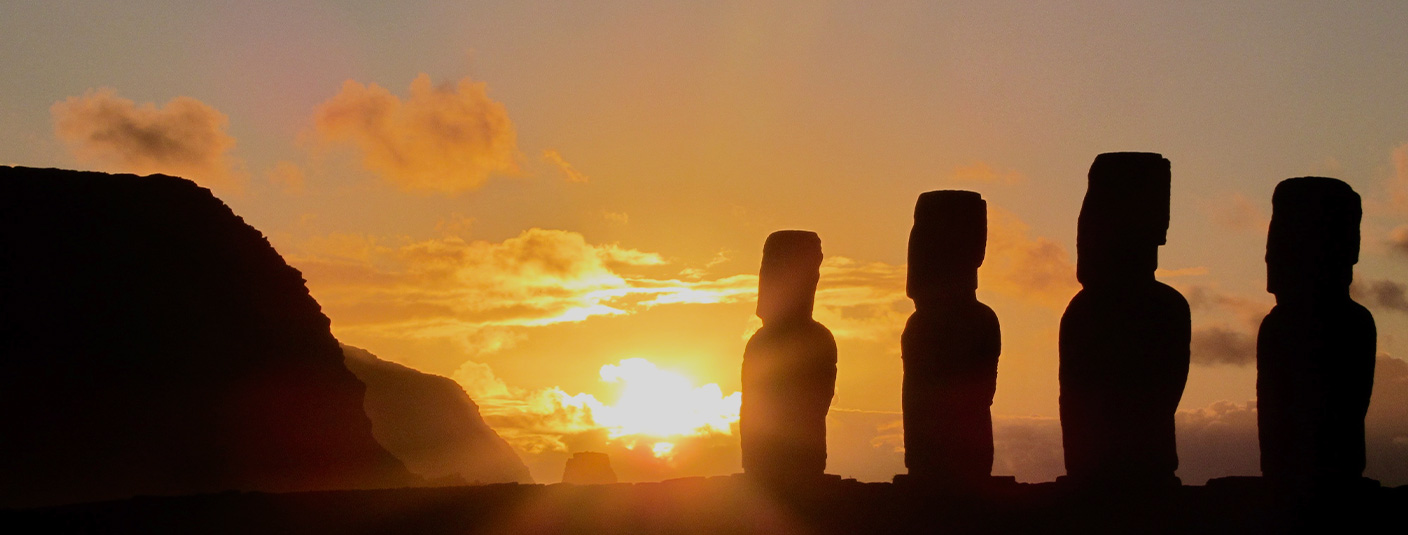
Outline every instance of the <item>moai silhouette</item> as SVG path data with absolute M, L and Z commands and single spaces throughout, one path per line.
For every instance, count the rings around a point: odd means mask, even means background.
M 1174 418 L 1189 372 L 1191 320 L 1188 302 L 1178 291 L 1154 279 L 1159 246 L 1165 243 L 1169 219 L 1171 164 L 1158 153 L 1108 153 L 1097 156 L 1090 170 L 1088 188 L 1079 217 L 1077 243 L 1077 278 L 1084 288 L 1073 298 L 1060 322 L 1060 410 L 1065 460 L 1069 480 L 1078 485 L 1111 489 L 1178 485 Z
M 617 476 L 611 466 L 608 454 L 599 452 L 577 452 L 566 462 L 562 482 L 581 485 L 612 484 L 618 481 Z
M 978 193 L 967 191 L 933 191 L 922 194 L 917 201 L 909 244 L 907 292 L 917 308 L 907 323 L 901 339 L 903 364 L 903 410 L 905 461 L 910 477 L 929 482 L 971 485 L 983 482 L 990 476 L 993 460 L 993 435 L 990 409 L 995 391 L 1001 340 L 998 318 L 990 308 L 976 299 L 977 270 L 984 260 L 987 232 L 986 203 Z
M 1349 185 L 1333 178 L 1303 177 L 1285 180 L 1275 188 L 1266 254 L 1268 291 L 1276 296 L 1277 303 L 1261 324 L 1257 345 L 1257 399 L 1262 475 L 1292 484 L 1332 484 L 1359 480 L 1365 467 L 1365 418 L 1372 391 L 1376 353 L 1376 327 L 1371 313 L 1349 296 L 1353 265 L 1357 263 L 1360 241 L 1361 200 Z
M 743 395 L 740 426 L 743 468 L 746 474 L 775 482 L 803 481 L 823 476 L 826 458 L 825 419 L 833 396 L 836 376 L 837 349 L 831 332 L 811 317 L 822 256 L 820 240 L 816 233 L 792 230 L 775 232 L 766 239 L 760 273 L 757 312 L 764 325 L 747 343 L 742 368 Z

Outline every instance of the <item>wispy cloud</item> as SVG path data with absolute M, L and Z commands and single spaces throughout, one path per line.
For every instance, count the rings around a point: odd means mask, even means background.
M 566 181 L 577 183 L 585 183 L 589 181 L 588 177 L 576 169 L 562 157 L 558 151 L 550 149 L 545 149 L 542 154 L 543 159 L 553 164 L 563 175 Z

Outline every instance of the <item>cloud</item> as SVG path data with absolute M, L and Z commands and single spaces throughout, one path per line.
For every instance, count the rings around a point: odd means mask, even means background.
M 542 154 L 543 159 L 553 164 L 563 175 L 567 182 L 581 183 L 585 183 L 589 181 L 587 176 L 574 168 L 571 164 L 564 160 L 558 151 L 550 149 L 545 149 Z
M 1175 416 L 1179 459 L 1178 475 L 1185 484 L 1197 485 L 1205 483 L 1209 478 L 1239 475 L 1260 475 L 1259 444 L 1255 401 L 1240 403 L 1218 401 L 1204 408 L 1177 412 Z
M 305 182 L 305 175 L 301 168 L 292 162 L 284 161 L 279 161 L 268 173 L 268 180 L 282 191 L 289 194 L 296 195 L 303 193 Z
M 1227 365 L 1242 366 L 1255 363 L 1256 357 L 1256 336 L 1222 326 L 1213 326 L 1194 330 L 1191 341 L 1191 359 L 1193 364 L 1208 365 Z
M 1270 217 L 1260 206 L 1241 193 L 1235 193 L 1224 200 L 1218 200 L 1213 202 L 1210 207 L 1212 221 L 1226 229 L 1240 231 L 1255 231 L 1264 234 L 1269 227 Z
M 625 225 L 629 223 L 629 214 L 623 212 L 603 211 L 602 214 L 603 218 L 608 221 L 616 224 Z
M 140 174 L 161 173 L 189 178 L 205 186 L 237 190 L 243 186 L 244 177 L 233 170 L 233 162 L 225 154 L 236 145 L 235 139 L 226 133 L 228 117 L 210 106 L 190 97 L 176 97 L 159 108 L 153 103 L 137 104 L 133 101 L 119 97 L 113 89 L 102 88 L 52 104 L 50 109 L 56 135 L 77 159 L 114 171 Z
M 314 115 L 315 132 L 325 142 L 350 142 L 360 150 L 366 167 L 402 189 L 410 191 L 454 193 L 476 189 L 492 174 L 511 174 L 519 171 L 516 132 L 503 104 L 488 98 L 486 84 L 465 78 L 453 85 L 434 86 L 427 74 L 421 74 L 410 84 L 410 96 L 403 100 L 376 84 L 364 85 L 350 80 L 344 83 L 339 93 L 318 107 Z
M 876 262 L 862 263 L 845 257 L 833 256 L 825 259 L 821 267 L 821 275 L 816 296 L 814 314 L 815 319 L 828 327 L 837 339 L 882 341 L 897 341 L 907 319 L 915 308 L 905 293 L 906 266 Z
M 955 182 L 966 183 L 991 183 L 1014 184 L 1025 180 L 1025 176 L 1019 172 L 1009 169 L 998 169 L 985 162 L 979 161 L 968 165 L 955 167 L 948 177 Z
M 507 385 L 485 363 L 465 362 L 453 376 L 480 406 L 484 420 L 521 453 L 537 481 L 557 481 L 568 453 L 583 451 L 604 451 L 611 456 L 614 470 L 623 481 L 656 481 L 673 477 L 726 474 L 739 471 L 738 417 L 742 394 L 735 392 L 725 395 L 716 384 L 694 385 L 681 375 L 660 369 L 645 359 L 627 359 L 600 367 L 601 381 L 618 385 L 622 394 L 610 405 L 587 393 L 569 394 L 560 388 L 525 389 Z
M 1268 297 L 1249 297 L 1241 294 L 1222 291 L 1214 286 L 1204 285 L 1195 285 L 1178 289 L 1189 302 L 1194 322 L 1191 343 L 1191 360 L 1193 364 L 1208 366 L 1228 365 L 1243 366 L 1255 363 L 1256 353 L 1256 339 L 1261 323 L 1275 303 Z
M 1368 307 L 1408 313 L 1408 295 L 1404 295 L 1408 288 L 1403 284 L 1389 280 L 1355 280 L 1350 287 L 1350 294 L 1355 300 Z
M 1388 181 L 1387 188 L 1389 194 L 1391 207 L 1401 214 L 1408 213 L 1408 143 L 1404 143 L 1391 151 L 1390 157 L 1394 172 Z
M 1390 231 L 1387 242 L 1392 250 L 1402 254 L 1408 254 L 1408 225 L 1399 225 Z
M 1075 276 L 1075 265 L 1069 252 L 1062 245 L 1043 237 L 1031 237 L 1029 226 L 1013 213 L 989 204 L 989 234 L 986 258 L 980 270 L 980 289 L 990 290 L 1014 298 L 1032 301 L 1062 311 L 1080 287 Z
M 1179 289 L 1189 303 L 1191 311 L 1197 316 L 1210 316 L 1216 318 L 1225 318 L 1234 320 L 1254 332 L 1259 328 L 1261 322 L 1274 305 L 1274 300 L 1267 294 L 1261 294 L 1256 297 L 1249 297 L 1242 294 L 1226 292 L 1210 285 L 1195 285 Z
M 454 338 L 465 340 L 491 332 L 585 320 L 592 317 L 631 314 L 656 306 L 686 303 L 727 303 L 754 299 L 757 276 L 744 275 L 708 280 L 685 281 L 647 276 L 644 272 L 667 263 L 659 254 L 608 244 L 589 244 L 580 233 L 534 228 L 501 242 L 469 241 L 450 231 L 443 237 L 419 241 L 398 241 L 353 234 L 334 234 L 304 239 L 285 256 L 304 273 L 312 292 L 342 331 L 366 331 L 385 336 L 412 338 Z

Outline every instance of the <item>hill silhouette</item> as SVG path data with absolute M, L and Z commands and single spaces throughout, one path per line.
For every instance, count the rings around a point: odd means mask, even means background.
M 0 408 L 0 507 L 32 506 L 118 498 L 142 494 L 170 495 L 235 489 L 277 491 L 390 487 L 416 482 L 405 466 L 376 442 L 363 408 L 364 386 L 343 364 L 343 353 L 299 272 L 286 264 L 265 238 L 206 190 L 184 179 L 160 175 L 140 176 L 0 166 Z
M 367 387 L 365 410 L 371 421 L 373 435 L 380 444 L 405 463 L 409 470 L 433 485 L 485 483 L 533 482 L 528 469 L 504 440 L 484 422 L 475 403 L 461 387 L 451 379 L 418 371 L 395 363 L 385 361 L 363 349 L 342 345 L 346 365 Z

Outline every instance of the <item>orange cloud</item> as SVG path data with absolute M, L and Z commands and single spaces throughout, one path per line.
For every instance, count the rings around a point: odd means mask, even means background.
M 905 293 L 906 266 L 875 262 L 863 263 L 844 257 L 835 256 L 825 259 L 821 268 L 821 276 L 816 297 L 814 317 L 827 326 L 838 339 L 849 339 L 887 342 L 898 341 L 906 321 L 915 308 Z
M 1210 207 L 1212 220 L 1219 225 L 1231 230 L 1244 231 L 1253 231 L 1264 235 L 1269 227 L 1270 216 L 1256 203 L 1241 193 L 1235 193 L 1228 199 L 1215 201 Z
M 1392 150 L 1390 157 L 1395 172 L 1389 179 L 1387 187 L 1390 197 L 1391 207 L 1400 213 L 1408 213 L 1408 143 L 1404 143 Z
M 581 183 L 585 183 L 589 181 L 587 176 L 574 168 L 571 164 L 564 160 L 558 151 L 549 149 L 543 150 L 543 158 L 554 165 L 563 175 L 568 182 Z
M 1061 311 L 1080 288 L 1075 276 L 1075 264 L 1066 248 L 1047 238 L 1029 236 L 1030 227 L 1011 212 L 989 204 L 989 232 L 986 258 L 980 270 L 980 289 L 990 290 L 1013 298 L 1029 300 Z
M 667 264 L 660 255 L 610 244 L 591 244 L 579 233 L 533 228 L 502 242 L 468 241 L 454 234 L 417 242 L 384 243 L 373 236 L 338 234 L 305 239 L 286 256 L 304 273 L 311 290 L 341 331 L 366 330 L 382 335 L 416 338 L 481 336 L 485 329 L 509 329 L 578 321 L 593 317 L 628 314 L 659 305 L 682 303 L 720 303 L 751 299 L 756 290 L 756 276 L 740 276 L 701 281 L 652 278 L 635 272 Z
M 194 98 L 178 96 L 159 108 L 153 103 L 137 104 L 133 101 L 119 97 L 113 89 L 102 88 L 52 104 L 50 109 L 56 135 L 77 159 L 101 166 L 110 171 L 141 174 L 160 173 L 184 177 L 208 187 L 240 189 L 245 179 L 233 170 L 233 163 L 225 154 L 236 145 L 235 139 L 226 133 L 228 119 L 226 115 Z
M 519 172 L 516 132 L 504 106 L 488 97 L 486 84 L 465 78 L 454 85 L 434 86 L 427 74 L 421 74 L 410 84 L 410 95 L 405 101 L 376 84 L 364 85 L 350 80 L 344 83 L 339 93 L 318 107 L 314 116 L 315 131 L 323 141 L 353 143 L 361 152 L 365 166 L 404 190 L 430 192 L 455 193 L 477 188 L 492 174 L 509 174 Z
M 716 383 L 696 386 L 682 375 L 660 369 L 645 359 L 633 358 L 600 367 L 601 381 L 615 384 L 622 390 L 618 399 L 608 404 L 587 393 L 571 395 L 557 387 L 530 390 L 507 385 L 486 365 L 469 360 L 453 376 L 480 406 L 484 420 L 517 449 L 539 481 L 556 481 L 561 475 L 562 463 L 568 453 L 587 450 L 610 452 L 616 473 L 625 481 L 647 481 L 687 475 L 714 475 L 737 471 L 738 455 L 737 423 L 742 395 L 736 391 L 725 396 Z
M 268 173 L 268 179 L 271 183 L 280 188 L 283 192 L 294 195 L 300 194 L 304 191 L 305 177 L 304 173 L 300 167 L 292 162 L 284 161 L 279 161 Z

